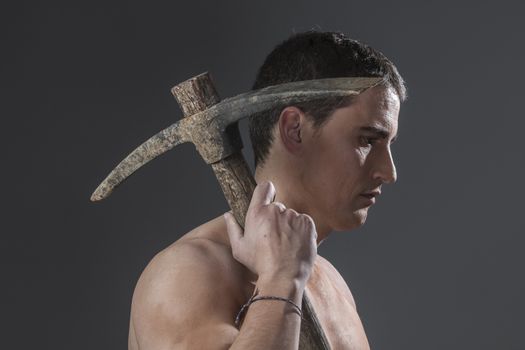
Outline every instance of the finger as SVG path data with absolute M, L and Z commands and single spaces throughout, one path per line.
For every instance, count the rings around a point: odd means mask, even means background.
M 232 256 L 239 262 L 243 260 L 241 254 L 243 249 L 239 249 L 243 235 L 243 231 L 236 221 L 235 217 L 233 216 L 231 212 L 224 213 L 224 217 L 226 224 L 227 232 L 229 237 L 231 248 Z
M 318 236 L 315 223 L 313 219 L 310 215 L 307 214 L 303 214 L 301 215 L 305 222 L 312 233 L 312 238 L 317 241 Z
M 306 214 L 301 214 L 301 215 L 309 225 L 315 229 L 315 223 L 313 219 L 310 215 Z
M 279 202 L 273 202 L 269 205 L 274 205 L 278 207 L 278 208 L 281 213 L 285 211 L 286 210 L 286 206 L 283 203 Z
M 299 213 L 293 209 L 291 208 L 287 208 L 289 209 L 286 209 L 287 214 L 288 214 L 294 217 L 298 217 L 299 215 Z
M 232 246 L 232 248 L 238 244 L 240 240 L 243 236 L 243 231 L 236 221 L 235 217 L 230 213 L 232 212 L 228 212 L 223 215 L 226 223 L 227 232 L 229 237 L 230 243 Z
M 264 181 L 256 186 L 251 200 L 250 205 L 248 210 L 252 210 L 261 206 L 270 204 L 275 196 L 275 187 L 271 181 Z

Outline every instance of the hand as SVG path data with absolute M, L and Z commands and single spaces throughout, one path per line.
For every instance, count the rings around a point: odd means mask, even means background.
M 283 203 L 271 202 L 275 196 L 275 188 L 271 182 L 267 181 L 260 184 L 255 188 L 247 214 L 244 233 L 230 212 L 224 215 L 234 258 L 259 276 L 259 279 L 281 280 L 295 280 L 306 284 L 311 272 L 317 251 L 317 235 L 315 225 L 311 217 L 305 214 L 299 214 L 295 210 L 286 208 Z

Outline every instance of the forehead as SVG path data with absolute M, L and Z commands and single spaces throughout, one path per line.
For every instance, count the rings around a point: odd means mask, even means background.
M 382 86 L 376 86 L 365 91 L 355 98 L 349 106 L 337 109 L 329 119 L 327 124 L 333 124 L 325 126 L 340 130 L 355 129 L 366 127 L 372 127 L 382 129 L 386 131 L 393 137 L 397 134 L 398 120 L 400 105 L 399 97 L 393 88 Z

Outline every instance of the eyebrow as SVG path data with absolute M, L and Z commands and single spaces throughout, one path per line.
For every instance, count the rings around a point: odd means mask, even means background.
M 378 127 L 372 126 L 363 126 L 365 127 L 360 127 L 360 130 L 363 131 L 370 132 L 375 134 L 380 138 L 384 139 L 388 138 L 389 134 L 389 132 L 384 129 Z M 398 135 L 397 132 L 392 139 L 391 142 L 392 143 L 397 139 Z

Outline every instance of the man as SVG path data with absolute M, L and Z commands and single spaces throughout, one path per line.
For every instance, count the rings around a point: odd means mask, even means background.
M 392 63 L 380 53 L 339 33 L 308 32 L 295 35 L 275 48 L 259 70 L 254 89 L 294 81 L 335 77 L 356 76 L 383 77 L 383 83 L 367 90 L 354 98 L 336 98 L 288 106 L 252 117 L 250 121 L 250 134 L 255 152 L 257 185 L 248 211 L 244 233 L 229 213 L 214 219 L 188 233 L 154 257 L 139 279 L 132 302 L 129 342 L 129 349 L 297 349 L 301 322 L 299 307 L 304 293 L 308 295 L 333 349 L 368 349 L 369 345 L 351 293 L 342 277 L 329 262 L 317 254 L 317 246 L 333 231 L 350 230 L 364 224 L 369 209 L 380 193 L 382 185 L 397 180 L 390 147 L 397 134 L 400 103 L 406 98 L 403 80 Z M 279 297 L 252 302 L 239 313 L 240 309 L 253 295 Z M 240 322 L 235 324 L 236 315 Z

